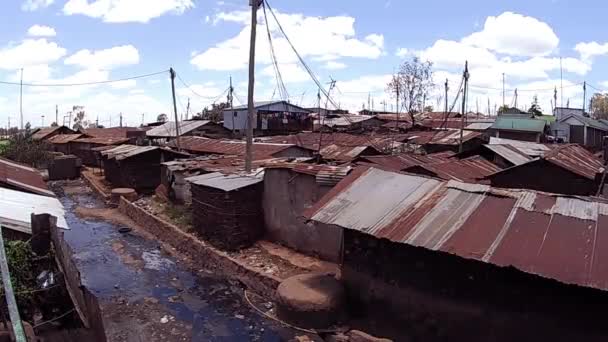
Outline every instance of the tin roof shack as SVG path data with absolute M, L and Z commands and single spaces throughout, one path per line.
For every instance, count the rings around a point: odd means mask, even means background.
M 85 137 L 87 136 L 79 133 L 75 134 L 62 134 L 53 136 L 47 140 L 51 147 L 53 152 L 60 152 L 67 155 L 72 153 L 70 148 L 72 147 L 69 143 L 74 140 Z
M 556 148 L 539 157 L 519 165 L 508 168 L 487 176 L 492 186 L 508 188 L 522 188 L 571 195 L 580 195 L 595 196 L 599 191 L 602 175 L 605 169 L 601 160 L 584 148 L 576 144 L 567 144 Z
M 205 240 L 220 249 L 232 251 L 251 246 L 263 233 L 264 221 L 262 207 L 263 180 L 264 170 L 256 170 L 248 174 L 242 173 L 226 175 L 218 172 L 191 177 L 186 180 L 191 183 L 193 218 L 193 225 L 196 232 Z
M 608 121 L 604 120 L 596 120 L 584 115 L 571 114 L 563 117 L 551 125 L 551 130 L 554 135 L 559 138 L 563 138 L 566 142 L 582 144 L 581 145 L 598 149 L 602 148 L 603 137 L 608 136 Z
M 92 137 L 86 137 L 73 140 L 69 142 L 69 148 L 70 152 L 80 158 L 84 165 L 97 167 L 101 166 L 101 159 L 97 152 L 96 154 L 96 149 L 105 147 L 107 148 L 128 143 L 130 139 L 128 138 L 102 137 L 90 138 Z
M 607 250 L 603 230 L 608 224 L 608 203 L 590 198 L 577 198 L 530 191 L 497 189 L 485 185 L 448 182 L 368 168 L 357 168 L 304 214 L 319 224 L 344 228 L 342 277 L 350 293 L 367 305 L 368 310 L 390 313 L 399 323 L 418 328 L 411 330 L 417 340 L 513 341 L 517 340 L 604 341 L 608 329 L 601 315 L 597 315 L 608 303 Z
M 126 187 L 135 189 L 138 193 L 145 193 L 152 192 L 161 183 L 161 163 L 179 158 L 187 157 L 187 155 L 163 148 L 155 146 L 120 145 L 114 148 L 101 151 L 103 165 L 105 177 L 114 187 Z
M 128 144 L 138 144 L 142 143 L 146 136 L 146 129 L 135 127 L 113 127 L 109 128 L 93 128 L 83 129 L 81 133 L 83 133 L 91 137 L 96 138 L 103 138 L 111 140 L 128 139 Z
M 26 165 L 9 160 L 4 158 L 0 158 L 0 187 L 39 195 L 55 197 L 54 193 L 48 189 L 47 185 L 39 171 Z
M 43 140 L 48 139 L 56 135 L 65 134 L 72 134 L 77 133 L 69 128 L 65 126 L 55 126 L 53 127 L 46 127 L 40 128 L 35 130 L 32 136 L 32 140 Z
M 202 137 L 184 137 L 180 138 L 180 148 L 190 153 L 200 155 L 212 155 L 210 154 L 244 156 L 246 151 L 246 142 L 238 140 L 222 140 L 210 139 Z M 259 160 L 280 157 L 291 157 L 296 158 L 313 156 L 315 151 L 304 147 L 297 146 L 293 144 L 263 143 L 253 142 L 253 160 Z M 174 142 L 171 142 L 170 146 L 176 146 Z
M 314 131 L 320 131 L 318 130 L 328 131 L 345 132 L 372 130 L 385 124 L 385 122 L 374 116 L 359 115 L 353 114 L 342 114 L 338 115 L 328 115 L 314 120 Z
M 62 155 L 64 154 L 54 156 L 48 166 L 48 170 L 49 180 L 56 180 L 75 179 L 80 177 L 80 173 L 82 162 L 77 156 L 73 155 Z
M 501 115 L 496 120 L 490 129 L 492 136 L 499 138 L 504 138 L 516 140 L 536 142 L 540 143 L 544 136 L 547 121 L 538 119 L 523 117 L 520 115 Z
M 303 211 L 315 203 L 352 170 L 351 166 L 338 166 L 303 164 L 285 164 L 266 167 L 264 177 L 264 190 L 262 202 L 267 237 L 271 240 L 285 245 L 306 254 L 313 255 L 332 262 L 339 262 L 342 230 L 331 227 L 320 226 L 312 222 L 307 223 L 302 216 Z
M 401 171 L 423 175 L 438 178 L 445 180 L 454 180 L 472 183 L 490 183 L 484 178 L 502 170 L 498 166 L 480 156 L 474 156 L 464 159 L 456 159 L 440 162 L 419 164 L 402 169 Z
M 458 152 L 460 143 L 460 130 L 454 130 L 451 129 L 447 130 L 417 131 L 405 134 L 406 143 L 420 146 L 423 151 L 429 154 L 447 151 Z M 484 135 L 478 132 L 463 130 L 462 133 L 462 139 L 463 151 L 474 150 L 487 141 Z
M 256 134 L 283 134 L 291 132 L 297 132 L 305 130 L 312 130 L 313 126 L 313 120 L 309 117 L 311 111 L 284 101 L 266 101 L 262 102 L 256 102 L 254 105 L 256 113 L 253 124 Z M 239 133 L 244 133 L 247 126 L 248 105 L 244 105 L 231 108 L 224 109 L 223 114 L 223 124 L 226 129 Z
M 216 139 L 219 138 L 227 138 L 231 136 L 231 133 L 227 129 L 220 125 L 208 120 L 190 120 L 188 121 L 180 121 L 179 126 L 180 136 L 203 136 Z M 167 122 L 151 129 L 146 132 L 146 136 L 150 139 L 159 142 L 164 142 L 175 138 L 176 134 L 176 127 L 175 122 Z

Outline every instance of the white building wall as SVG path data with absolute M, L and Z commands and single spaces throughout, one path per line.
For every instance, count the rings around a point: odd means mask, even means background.
M 226 129 L 232 130 L 234 125 L 234 130 L 240 131 L 244 131 L 247 127 L 247 110 L 238 110 L 236 111 L 223 111 L 223 124 Z M 253 125 L 254 128 L 257 127 L 257 119 L 255 119 Z

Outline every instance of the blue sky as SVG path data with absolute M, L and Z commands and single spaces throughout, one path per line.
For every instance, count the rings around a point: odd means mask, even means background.
M 303 1 L 269 0 L 291 40 L 323 84 L 331 77 L 338 81 L 332 97 L 343 107 L 355 111 L 368 104 L 368 94 L 377 110 L 394 102 L 385 92 L 387 82 L 402 60 L 418 56 L 433 62 L 437 85 L 449 77 L 453 99 L 465 59 L 469 60 L 471 71 L 470 110 L 478 103 L 481 111 L 502 103 L 502 73 L 506 74 L 506 102 L 512 104 L 514 88 L 519 88 L 518 106 L 525 107 L 536 94 L 544 111 L 550 112 L 554 86 L 560 87 L 559 56 L 563 64 L 564 104 L 582 105 L 582 80 L 599 89 L 608 88 L 608 46 L 601 2 L 549 0 L 523 1 L 472 1 L 454 2 L 431 0 L 418 2 L 389 0 L 376 1 Z M 21 0 L 2 3 L 3 19 L 0 23 L 0 81 L 19 82 L 19 68 L 24 68 L 24 82 L 38 84 L 103 81 L 167 70 L 171 65 L 191 88 L 177 82 L 178 111 L 183 112 L 189 99 L 193 111 L 198 111 L 223 94 L 232 75 L 236 89 L 236 103 L 246 100 L 246 73 L 250 16 L 247 1 L 139 0 Z M 24 119 L 40 126 L 43 114 L 47 125 L 53 120 L 56 103 L 62 116 L 74 105 L 85 105 L 89 121 L 98 118 L 104 125 L 117 124 L 120 111 L 128 125 L 140 124 L 143 113 L 147 122 L 162 112 L 172 113 L 169 78 L 167 74 L 118 83 L 81 87 L 24 87 Z M 281 73 L 292 102 L 306 106 L 316 102 L 316 87 L 280 34 L 274 21 L 270 19 L 270 28 Z M 265 23 L 261 9 L 259 15 L 256 79 L 256 99 L 279 99 L 270 58 Z M 4 126 L 9 116 L 16 122 L 19 113 L 18 86 L 0 85 L 0 124 Z M 439 88 L 428 100 L 431 105 L 442 103 Z M 595 90 L 588 86 L 588 95 Z

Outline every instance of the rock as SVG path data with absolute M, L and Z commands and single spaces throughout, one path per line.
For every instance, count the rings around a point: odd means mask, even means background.
M 392 342 L 392 340 L 384 338 L 378 338 L 370 335 L 361 331 L 356 330 L 352 330 L 347 333 L 350 342 Z
M 344 288 L 342 284 L 332 276 L 321 274 L 300 274 L 287 279 L 280 284 L 277 290 L 277 315 L 282 319 L 297 326 L 316 328 L 324 328 L 328 327 L 334 323 L 340 318 L 345 298 Z
M 160 323 L 165 324 L 169 322 L 169 319 L 167 315 L 163 316 L 160 320 Z

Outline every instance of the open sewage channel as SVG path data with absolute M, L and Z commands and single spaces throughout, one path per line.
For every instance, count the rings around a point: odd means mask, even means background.
M 243 288 L 237 283 L 216 277 L 208 271 L 200 270 L 194 273 L 175 258 L 161 251 L 159 243 L 144 237 L 136 232 L 120 233 L 118 229 L 126 227 L 109 220 L 82 217 L 76 214 L 77 208 L 102 209 L 106 206 L 80 181 L 66 183 L 57 183 L 53 186 L 65 208 L 66 219 L 70 228 L 65 234 L 65 239 L 74 252 L 74 257 L 81 274 L 83 284 L 97 297 L 101 307 L 105 330 L 108 341 L 285 341 L 295 337 L 294 332 L 260 316 L 248 305 L 243 296 Z

